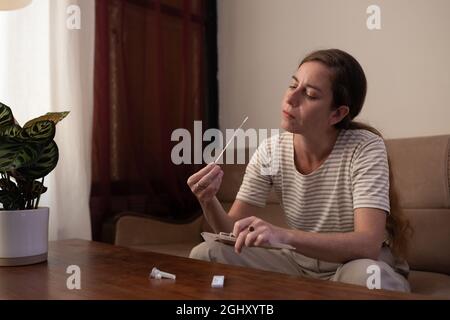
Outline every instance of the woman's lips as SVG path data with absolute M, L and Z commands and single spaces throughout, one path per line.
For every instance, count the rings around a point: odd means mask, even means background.
M 284 116 L 291 119 L 295 119 L 296 118 L 289 113 L 283 110 L 282 112 Z

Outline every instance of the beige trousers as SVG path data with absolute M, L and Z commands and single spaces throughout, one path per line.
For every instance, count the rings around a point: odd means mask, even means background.
M 363 259 L 354 260 L 344 264 L 327 262 L 311 258 L 287 249 L 280 250 L 259 248 L 255 247 L 243 247 L 241 254 L 236 254 L 233 246 L 228 245 L 215 241 L 204 242 L 193 248 L 190 254 L 190 258 L 259 269 L 318 279 L 336 281 L 369 287 L 368 283 L 376 286 L 378 282 L 374 281 L 374 266 L 379 271 L 379 283 L 382 289 L 406 292 L 410 292 L 410 287 L 408 281 L 402 274 L 407 275 L 408 269 L 407 265 L 395 265 L 394 260 L 389 248 L 383 247 L 379 260 Z

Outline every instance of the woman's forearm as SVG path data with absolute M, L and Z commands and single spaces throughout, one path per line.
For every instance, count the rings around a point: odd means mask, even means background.
M 224 232 L 232 232 L 234 223 L 235 222 L 227 213 L 223 208 L 221 204 L 217 198 L 213 197 L 211 200 L 204 202 L 200 201 L 201 206 L 205 217 L 207 221 L 215 233 Z
M 343 263 L 356 259 L 367 258 L 377 260 L 380 252 L 381 244 L 373 237 L 369 234 L 364 232 L 332 233 L 319 233 L 307 232 L 299 230 L 286 230 L 284 242 L 295 247 L 297 252 L 309 257 L 325 261 Z

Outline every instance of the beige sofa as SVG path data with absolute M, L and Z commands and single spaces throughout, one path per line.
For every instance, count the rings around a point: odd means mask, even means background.
M 450 298 L 450 153 L 450 135 L 442 136 L 387 140 L 386 144 L 398 190 L 400 203 L 406 214 L 414 230 L 408 254 L 408 261 L 412 270 L 409 279 L 413 292 L 441 297 Z M 182 256 L 188 256 L 190 249 L 201 241 L 200 232 L 211 230 L 201 215 L 192 221 L 188 221 L 175 223 L 155 220 L 148 216 L 125 212 L 118 217 L 116 225 L 115 244 L 140 249 Z M 221 189 L 218 196 L 226 210 L 231 206 L 243 177 L 245 165 L 222 165 L 225 173 Z M 271 194 L 267 206 L 252 213 L 281 226 L 285 225 L 281 208 L 275 196 Z

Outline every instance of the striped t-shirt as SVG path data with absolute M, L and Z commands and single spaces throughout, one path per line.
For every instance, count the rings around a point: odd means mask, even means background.
M 338 137 L 331 153 L 322 165 L 310 174 L 301 174 L 296 168 L 294 161 L 293 133 L 285 133 L 277 135 L 263 141 L 252 157 L 246 169 L 242 184 L 236 198 L 247 203 L 261 207 L 265 206 L 267 198 L 272 187 L 279 198 L 285 214 L 287 224 L 293 228 L 314 232 L 349 232 L 354 231 L 354 209 L 364 207 L 377 208 L 389 213 L 390 209 L 389 200 L 389 172 L 386 149 L 383 139 L 379 136 L 366 130 L 340 130 Z

